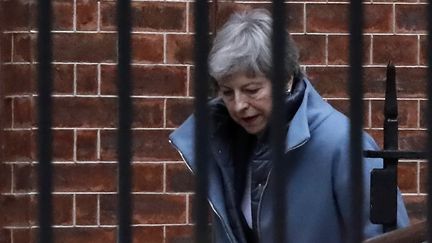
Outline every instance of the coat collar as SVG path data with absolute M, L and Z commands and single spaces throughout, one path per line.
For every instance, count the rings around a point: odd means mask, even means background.
M 291 121 L 289 130 L 288 130 L 286 138 L 286 146 L 285 151 L 287 152 L 302 146 L 310 139 L 311 131 L 323 121 L 333 110 L 331 106 L 325 102 L 313 87 L 311 83 L 306 78 L 301 81 L 305 83 L 305 92 L 300 106 Z M 170 141 L 183 157 L 192 171 L 195 171 L 196 168 L 194 156 L 194 133 L 195 119 L 192 114 L 184 123 L 169 136 Z M 210 107 L 218 110 L 218 106 L 220 105 L 220 100 L 216 99 L 210 102 Z M 224 115 L 220 113 L 220 118 L 223 119 Z M 219 123 L 217 123 L 215 129 L 218 129 Z

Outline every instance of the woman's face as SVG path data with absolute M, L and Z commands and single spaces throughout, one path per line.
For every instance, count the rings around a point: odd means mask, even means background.
M 248 133 L 257 135 L 258 134 L 265 129 L 270 119 L 272 106 L 272 98 L 271 94 L 272 90 L 271 81 L 264 76 L 248 77 L 244 74 L 240 73 L 218 82 L 219 88 L 219 95 L 223 100 L 232 119 L 246 130 Z

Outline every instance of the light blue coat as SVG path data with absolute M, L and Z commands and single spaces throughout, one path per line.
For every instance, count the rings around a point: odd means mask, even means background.
M 309 81 L 305 79 L 306 88 L 302 103 L 290 124 L 290 128 L 287 133 L 286 152 L 290 152 L 287 160 L 286 183 L 284 187 L 286 198 L 287 212 L 280 212 L 286 216 L 287 224 L 285 229 L 287 242 L 296 243 L 331 243 L 346 242 L 344 235 L 351 216 L 349 208 L 350 199 L 355 192 L 351 191 L 349 187 L 350 178 L 349 165 L 349 121 L 347 117 L 337 111 L 321 98 Z M 221 167 L 215 158 L 226 151 L 219 151 L 211 156 L 206 162 L 210 168 L 209 181 L 209 201 L 215 216 L 213 222 L 214 242 L 218 243 L 239 242 L 230 225 L 224 201 L 224 195 L 221 174 Z M 180 153 L 191 170 L 195 172 L 197 161 L 194 160 L 194 117 L 191 116 L 176 130 L 170 136 L 170 142 Z M 259 234 L 262 242 L 273 242 L 275 224 L 271 211 L 273 196 L 274 181 L 271 171 L 261 199 L 258 220 Z M 369 220 L 369 205 L 370 173 L 372 168 L 382 168 L 382 160 L 366 158 L 364 162 L 364 197 L 363 216 L 366 221 L 363 230 L 364 237 L 368 238 L 383 233 L 381 225 L 372 224 Z M 397 221 L 398 227 L 408 226 L 409 220 L 401 195 L 398 191 L 398 200 Z M 365 150 L 375 150 L 380 149 L 369 135 L 365 134 L 363 145 Z

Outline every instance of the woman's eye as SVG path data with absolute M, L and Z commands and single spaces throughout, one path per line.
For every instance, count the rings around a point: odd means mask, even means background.
M 222 91 L 222 95 L 225 96 L 231 96 L 233 92 L 230 90 L 224 90 L 226 91 Z
M 246 89 L 246 93 L 250 94 L 254 94 L 258 92 L 260 90 L 258 89 Z

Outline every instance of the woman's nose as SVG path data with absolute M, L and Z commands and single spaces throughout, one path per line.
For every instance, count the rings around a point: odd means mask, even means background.
M 235 101 L 235 109 L 237 112 L 243 110 L 248 107 L 248 102 L 247 98 L 240 94 L 236 95 L 235 99 L 234 103 Z

